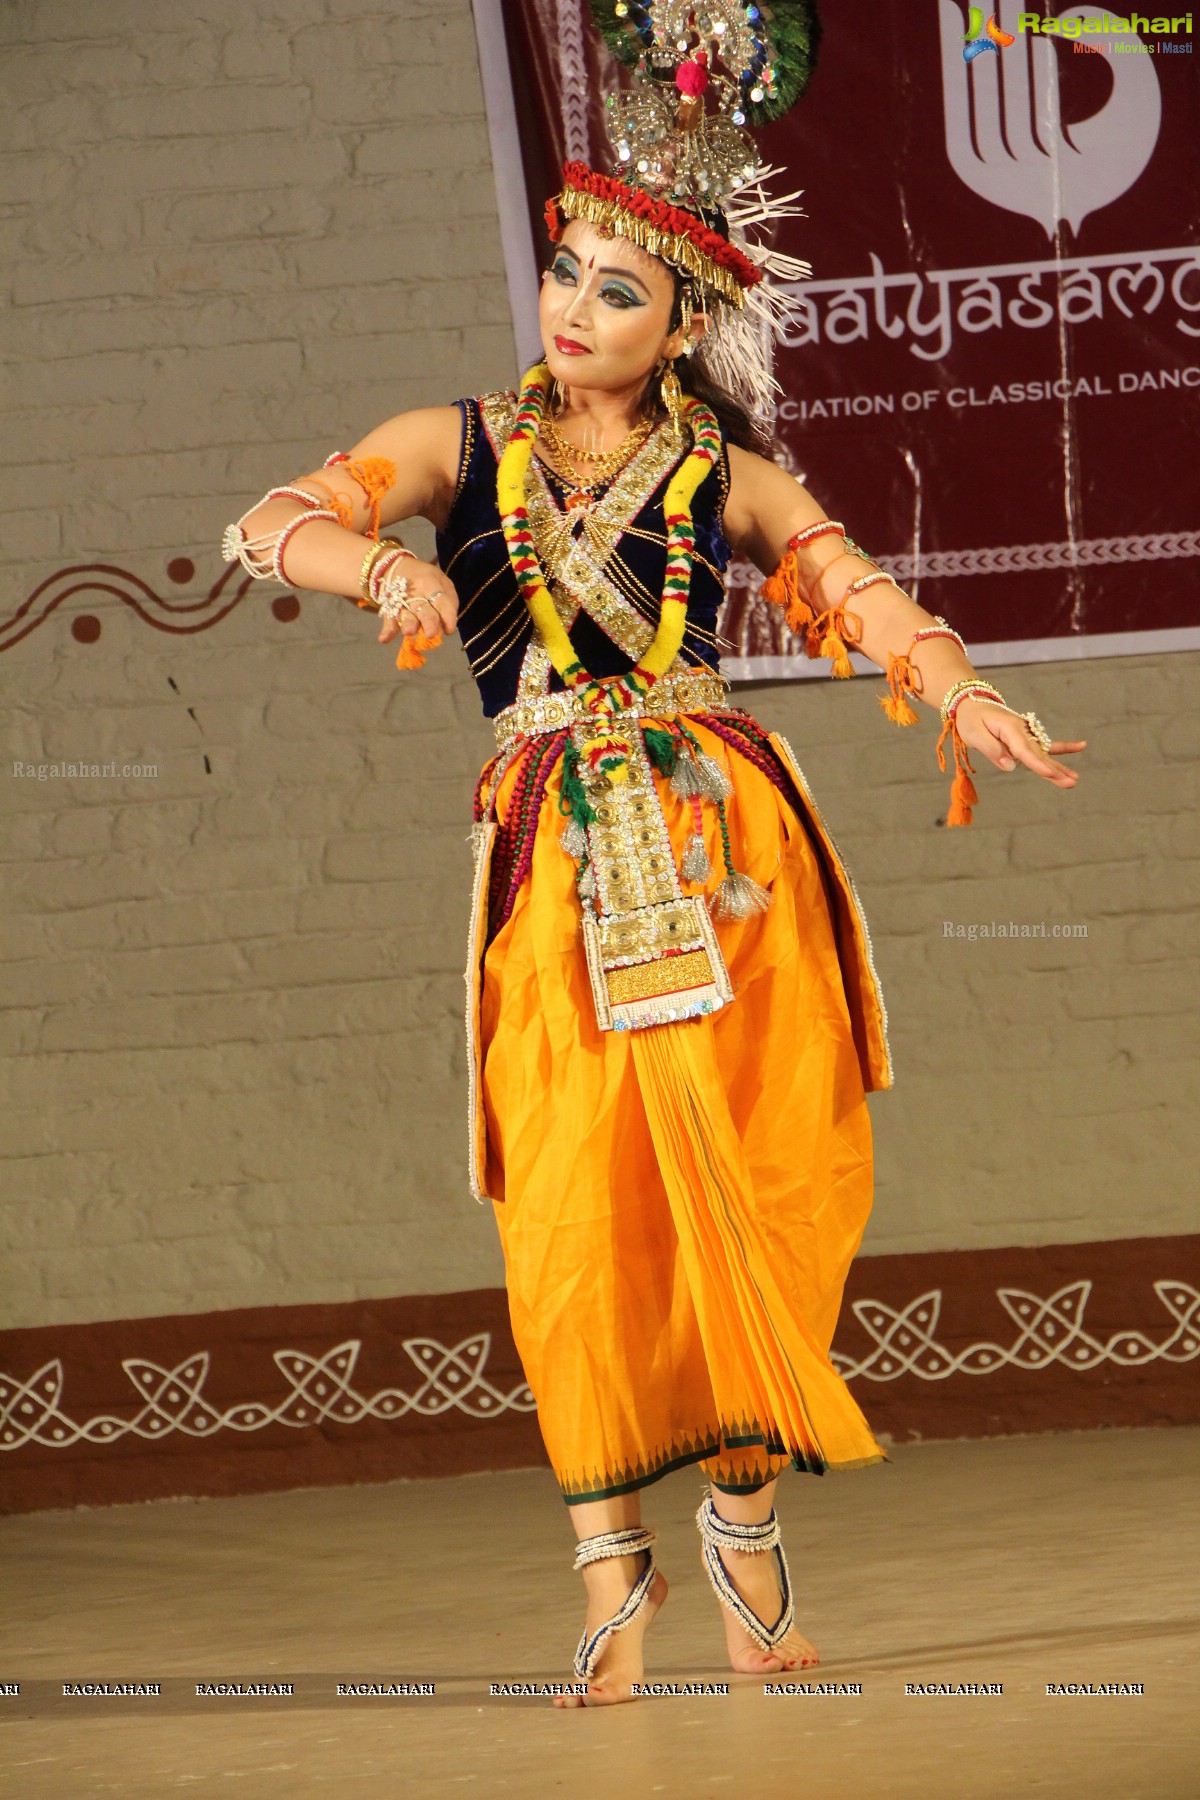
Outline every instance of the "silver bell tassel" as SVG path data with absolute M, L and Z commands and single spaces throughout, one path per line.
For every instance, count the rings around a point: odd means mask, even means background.
M 586 830 L 576 819 L 572 818 L 560 835 L 560 842 L 564 851 L 574 860 L 578 861 L 588 853 L 588 839 Z
M 675 770 L 670 779 L 670 788 L 680 799 L 689 800 L 694 797 L 704 797 L 707 793 L 699 766 L 694 755 L 681 753 L 677 760 Z
M 766 910 L 772 902 L 770 893 L 745 873 L 731 870 L 717 889 L 709 908 L 715 916 L 736 919 L 744 919 Z
M 714 802 L 730 798 L 733 792 L 732 784 L 719 763 L 707 753 L 702 752 L 695 756 L 702 794 Z
M 713 872 L 712 865 L 701 836 L 696 832 L 689 840 L 680 865 L 680 872 L 684 880 L 699 883 L 707 883 Z

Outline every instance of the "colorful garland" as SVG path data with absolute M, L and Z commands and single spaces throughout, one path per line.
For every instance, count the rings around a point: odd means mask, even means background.
M 502 528 L 517 582 L 554 667 L 568 689 L 581 693 L 586 708 L 599 718 L 611 718 L 644 700 L 655 682 L 670 669 L 683 643 L 695 550 L 695 534 L 691 507 L 695 494 L 720 457 L 721 435 L 717 417 L 703 404 L 691 398 L 684 415 L 693 433 L 693 446 L 668 485 L 663 507 L 668 531 L 667 562 L 660 621 L 653 640 L 632 670 L 621 676 L 597 679 L 581 663 L 547 588 L 534 543 L 525 496 L 526 484 L 552 378 L 544 361 L 526 373 L 518 399 L 515 424 L 498 466 L 497 491 Z M 624 760 L 620 736 L 605 734 L 595 742 L 594 766 L 606 767 L 617 779 Z

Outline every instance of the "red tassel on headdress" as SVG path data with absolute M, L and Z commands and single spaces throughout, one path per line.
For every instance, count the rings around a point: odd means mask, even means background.
M 943 746 L 947 734 L 951 734 L 954 761 L 956 771 L 952 785 L 950 806 L 946 820 L 946 826 L 966 826 L 972 823 L 973 808 L 978 802 L 978 793 L 971 779 L 972 769 L 967 746 L 959 734 L 954 714 L 944 725 L 937 743 L 936 750 L 940 769 L 945 772 L 947 766 Z

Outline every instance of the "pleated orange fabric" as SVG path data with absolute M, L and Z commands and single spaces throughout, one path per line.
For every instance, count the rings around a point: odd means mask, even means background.
M 594 1021 L 571 860 L 560 845 L 560 766 L 550 778 L 539 815 L 530 877 L 484 956 L 480 1005 L 480 1088 L 487 1138 L 485 1179 L 504 1251 L 511 1323 L 554 1474 L 569 1505 L 631 1491 L 696 1461 L 718 1488 L 751 1490 L 788 1465 L 815 1472 L 885 1459 L 828 1353 L 846 1280 L 873 1198 L 871 1127 L 826 890 L 812 842 L 796 812 L 764 772 L 693 717 L 688 726 L 734 784 L 728 811 L 734 863 L 772 893 L 766 913 L 716 925 L 737 998 L 713 1015 L 645 1030 L 603 1033 Z M 678 864 L 693 826 L 691 808 L 656 774 Z M 704 807 L 712 893 L 724 871 L 713 807 Z M 504 822 L 517 771 L 510 768 L 497 795 L 497 818 Z

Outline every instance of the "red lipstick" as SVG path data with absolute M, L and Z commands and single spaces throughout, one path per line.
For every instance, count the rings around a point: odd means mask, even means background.
M 574 340 L 558 335 L 555 339 L 556 347 L 562 355 L 575 355 L 590 354 L 587 348 Z

